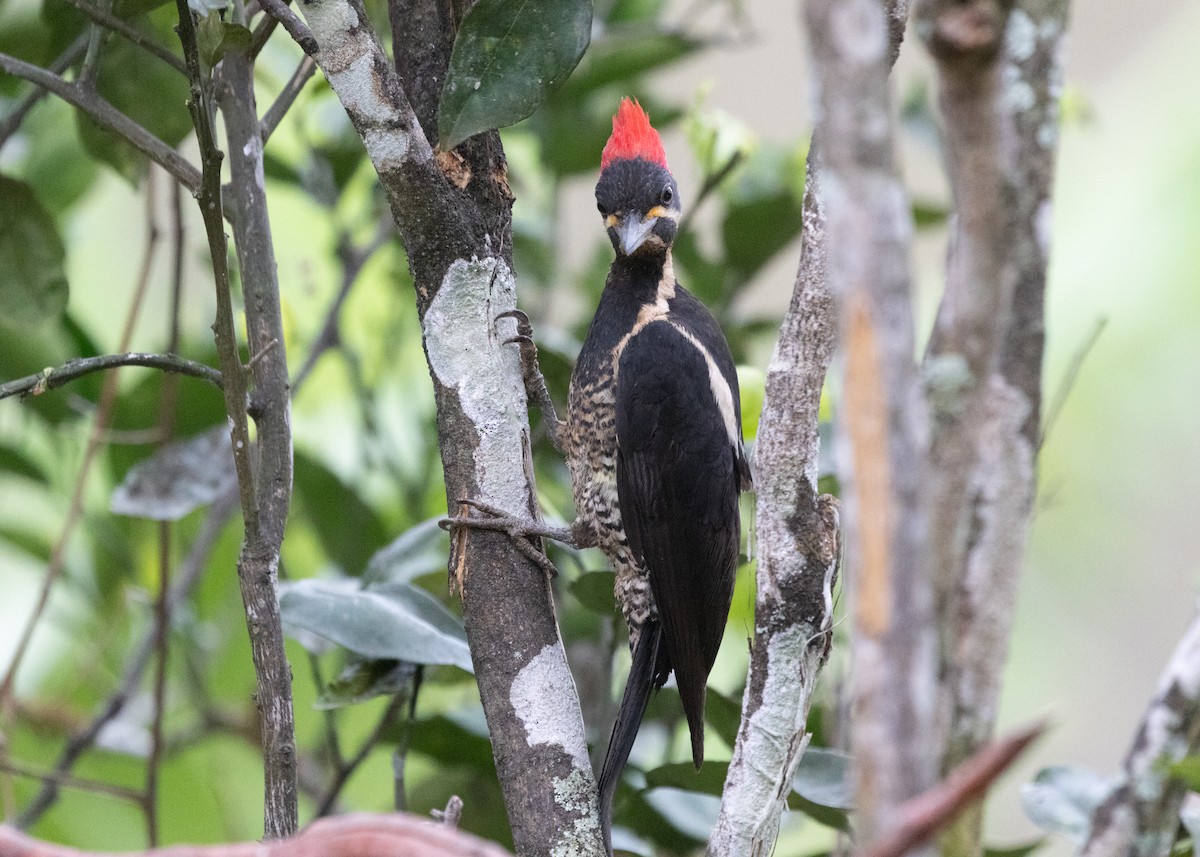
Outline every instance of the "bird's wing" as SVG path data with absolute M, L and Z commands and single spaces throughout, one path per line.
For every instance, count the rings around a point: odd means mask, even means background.
M 739 533 L 740 436 L 732 442 L 728 411 L 720 406 L 718 393 L 737 398 L 736 379 L 713 378 L 703 346 L 665 320 L 649 324 L 629 340 L 619 357 L 616 392 L 617 484 L 622 521 L 631 548 L 646 564 L 662 625 L 666 659 L 674 669 L 692 736 L 693 756 L 697 766 L 702 758 L 704 696 L 707 677 L 716 656 L 728 613 L 736 569 Z

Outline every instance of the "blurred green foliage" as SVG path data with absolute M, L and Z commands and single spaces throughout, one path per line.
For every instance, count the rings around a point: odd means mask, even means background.
M 386 810 L 393 806 L 393 753 L 404 756 L 403 805 L 424 814 L 458 793 L 466 804 L 462 827 L 508 844 L 509 837 L 482 714 L 446 578 L 447 537 L 431 522 L 446 511 L 432 400 L 403 248 L 384 228 L 390 218 L 361 145 L 324 80 L 312 81 L 266 148 L 266 183 L 279 255 L 289 362 L 295 375 L 315 344 L 340 288 L 348 286 L 333 347 L 322 355 L 294 398 L 295 484 L 281 567 L 301 760 L 304 822 L 325 798 L 335 770 L 365 741 L 376 741 L 335 801 L 336 809 Z M 173 582 L 189 562 L 200 562 L 197 586 L 172 609 L 157 812 L 163 842 L 256 839 L 261 833 L 261 785 L 253 674 L 235 572 L 240 526 L 205 494 L 179 521 L 163 524 L 110 512 L 112 492 L 170 439 L 197 438 L 226 424 L 220 393 L 196 382 L 130 369 L 122 371 L 110 420 L 83 488 L 77 521 L 68 512 L 103 383 L 96 375 L 32 400 L 0 402 L 0 565 L 0 649 L 7 663 L 52 554 L 62 545 L 62 572 L 17 679 L 19 704 L 3 724 L 3 759 L 44 771 L 111 698 L 151 622 L 165 567 Z M 572 363 L 612 257 L 598 221 L 589 248 L 567 259 L 559 224 L 569 185 L 592 180 L 619 96 L 637 94 L 662 129 L 684 121 L 691 150 L 671 153 L 676 163 L 694 158 L 706 183 L 685 195 L 688 227 L 678 242 L 678 274 L 721 318 L 740 363 L 769 350 L 775 324 L 734 314 L 733 300 L 799 232 L 805 149 L 759 143 L 730 117 L 659 93 L 649 82 L 663 68 L 709 49 L 703 37 L 666 26 L 662 0 L 620 0 L 597 5 L 589 49 L 576 72 L 531 117 L 503 133 L 516 202 L 513 229 L 521 304 L 532 315 L 551 392 L 563 403 Z M 170 266 L 151 265 L 145 307 L 128 308 L 136 283 L 111 274 L 115 260 L 172 250 L 170 196 L 148 179 L 145 159 L 51 98 L 38 103 L 0 153 L 0 252 L 38 266 L 5 265 L 4 289 L 37 290 L 36 318 L 0 310 L 0 381 L 114 349 L 125 312 L 143 311 L 133 348 L 163 351 L 177 322 L 179 354 L 214 365 L 203 237 L 184 199 L 183 302 L 172 311 Z M 681 853 L 701 847 L 719 763 L 698 778 L 680 774 L 687 734 L 674 690 L 655 698 L 618 801 L 618 843 L 636 853 Z M 586 687 L 592 677 L 619 688 L 628 660 L 604 559 L 552 545 L 559 617 L 584 700 L 590 739 L 604 747 L 613 689 Z M 189 146 L 185 82 L 172 69 L 117 37 L 108 37 L 93 68 L 99 92 L 172 145 Z M 90 849 L 140 848 L 147 834 L 140 807 L 96 790 L 65 788 L 31 832 Z M 143 789 L 155 711 L 149 669 L 131 697 L 73 769 L 72 775 L 135 790 Z M 753 611 L 752 561 L 744 564 L 708 707 L 713 758 L 725 757 L 736 733 Z M 0 4 L 0 50 L 46 66 L 87 31 L 82 16 L 61 0 Z M 534 453 L 542 504 L 551 518 L 571 517 L 570 485 L 563 462 L 542 437 Z M 300 57 L 296 47 L 277 35 L 258 58 L 259 108 L 271 103 Z M 177 52 L 170 4 L 116 6 L 139 30 Z M 101 248 L 73 238 L 97 207 L 119 209 L 125 243 Z M 0 798 L 9 814 L 26 810 L 40 786 L 38 780 L 0 772 Z M 742 369 L 746 438 L 752 442 L 764 390 L 761 369 Z M 845 802 L 809 803 L 798 781 L 796 801 L 828 825 L 845 826 Z M 16 107 L 29 88 L 0 77 L 0 117 Z M 147 196 L 157 238 L 147 245 L 134 194 Z M 809 825 L 815 832 L 798 854 L 829 847 L 829 828 Z M 63 245 L 72 291 L 52 258 Z

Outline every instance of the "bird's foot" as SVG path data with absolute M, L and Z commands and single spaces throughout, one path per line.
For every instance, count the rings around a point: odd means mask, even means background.
M 556 577 L 558 573 L 554 565 L 534 541 L 539 538 L 549 538 L 573 546 L 578 546 L 572 527 L 553 527 L 541 521 L 515 515 L 500 507 L 484 501 L 471 499 L 459 499 L 461 514 L 444 518 L 439 521 L 439 526 L 453 533 L 455 528 L 481 529 L 506 533 L 521 554 L 539 567 L 551 578 Z M 478 516 L 471 514 L 472 509 L 483 514 Z M 455 542 L 455 553 L 459 551 L 459 543 Z
M 522 374 L 527 396 L 531 403 L 541 410 L 551 442 L 561 453 L 563 449 L 561 434 L 563 423 L 559 420 L 538 361 L 537 347 L 533 337 L 533 329 L 528 316 L 522 310 L 515 309 L 496 315 L 496 321 L 505 318 L 513 318 L 516 322 L 516 335 L 505 340 L 505 344 L 517 344 L 520 348 Z

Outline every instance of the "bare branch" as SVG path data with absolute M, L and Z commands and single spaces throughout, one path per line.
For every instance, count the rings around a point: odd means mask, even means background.
M 1067 0 L 1031 0 L 1015 4 L 926 0 L 921 3 L 922 30 L 937 60 L 949 175 L 956 204 L 946 289 L 925 363 L 926 384 L 933 415 L 931 490 L 941 656 L 943 736 L 942 769 L 948 771 L 984 744 L 993 732 L 1035 494 L 1041 400 L 1045 281 L 1049 250 L 1049 220 L 1067 8 Z M 943 844 L 951 853 L 969 855 L 982 849 L 982 806 L 976 806 L 947 831 Z
M 508 852 L 494 844 L 453 828 L 424 819 L 404 814 L 384 815 L 356 814 L 318 820 L 294 837 L 284 840 L 201 846 L 177 846 L 131 853 L 126 857 L 512 857 Z M 93 857 L 93 853 L 33 839 L 6 825 L 0 825 L 0 857 Z
M 174 149 L 123 113 L 91 89 L 67 82 L 57 75 L 4 53 L 0 53 L 0 70 L 31 82 L 57 95 L 80 110 L 100 127 L 121 138 L 159 165 L 194 193 L 201 187 L 201 173 Z
M 279 23 L 297 43 L 308 56 L 315 56 L 319 50 L 317 43 L 311 31 L 289 6 L 282 0 L 259 0 L 261 6 L 266 14 Z
M 299 64 L 293 74 L 262 118 L 260 128 L 260 133 L 264 145 L 287 113 L 306 84 L 316 71 L 317 65 L 314 59 L 310 56 L 306 55 Z
M 509 329 L 497 329 L 496 317 L 515 308 L 515 279 L 511 263 L 511 197 L 497 134 L 480 135 L 459 149 L 472 171 L 464 188 L 447 181 L 397 76 L 379 44 L 360 0 L 311 0 L 300 7 L 321 49 L 316 59 L 345 107 L 379 175 L 408 253 L 438 410 L 438 426 L 448 499 L 476 496 L 528 517 L 537 513 L 530 455 L 531 441 L 517 347 L 503 344 Z M 464 621 L 517 851 L 527 855 L 603 854 L 594 783 L 577 695 L 555 622 L 551 589 L 542 570 L 522 556 L 504 534 L 476 533 L 465 552 Z
M 0 760 L 0 771 L 34 779 L 40 779 L 44 782 L 52 782 L 56 785 L 105 795 L 138 804 L 144 803 L 144 794 L 135 790 L 101 781 L 75 777 L 55 771 L 41 770 L 7 760 Z
M 93 4 L 87 0 L 68 0 L 71 4 L 94 22 L 122 36 L 133 44 L 161 60 L 181 74 L 186 74 L 186 69 L 182 60 L 170 52 L 168 48 L 126 22 L 109 11 Z
M 1188 788 L 1184 781 L 1172 776 L 1172 765 L 1185 757 L 1200 752 L 1200 617 L 1196 617 L 1187 629 L 1162 674 L 1154 698 L 1143 715 L 1133 742 L 1124 760 L 1122 781 L 1094 812 L 1088 838 L 1078 853 L 1082 857 L 1163 857 L 1169 853 L 1179 824 L 1179 811 Z
M 206 365 L 182 358 L 174 354 L 162 354 L 139 352 L 123 353 L 71 360 L 59 367 L 46 369 L 41 372 L 5 383 L 0 385 L 0 399 L 18 395 L 22 396 L 39 395 L 90 374 L 124 366 L 141 366 L 201 379 L 220 388 L 222 381 L 220 372 Z
M 927 573 L 928 531 L 922 486 L 926 465 L 926 414 L 913 356 L 914 334 L 908 270 L 909 204 L 894 164 L 888 85 L 894 17 L 874 0 L 809 0 L 809 38 L 820 95 L 822 188 L 828 227 L 828 273 L 831 290 L 839 302 L 840 330 L 846 353 L 838 427 L 848 569 L 855 626 L 852 743 L 860 841 L 867 846 L 895 826 L 900 805 L 934 785 L 936 768 L 933 752 L 936 654 L 931 583 Z
M 830 652 L 834 583 L 839 562 L 837 510 L 831 497 L 817 495 L 818 404 L 836 339 L 836 314 L 826 277 L 824 223 L 819 177 L 811 151 L 804 207 L 802 257 L 793 298 L 768 369 L 764 405 L 755 446 L 758 563 L 755 635 L 744 699 L 742 719 L 708 853 L 714 857 L 740 857 L 772 853 L 780 820 L 807 738 L 805 727 L 816 679 Z
M 16 133 L 27 114 L 48 92 L 44 87 L 35 85 L 30 92 L 17 101 L 11 112 L 0 123 L 0 149 Z M 60 75 L 69 68 L 84 54 L 90 37 L 85 33 L 77 38 L 47 69 L 51 74 Z
M 840 561 L 840 532 L 837 507 L 832 497 L 818 496 L 817 469 L 819 448 L 818 417 L 821 393 L 835 346 L 838 318 L 828 280 L 825 213 L 822 198 L 818 127 L 808 156 L 803 218 L 801 258 L 792 299 L 768 371 L 765 400 L 755 447 L 757 504 L 758 586 L 755 635 L 740 727 L 709 852 L 712 857 L 771 854 L 781 814 L 807 740 L 806 724 L 817 677 L 827 658 L 832 641 L 833 590 Z M 888 5 L 890 60 L 894 62 L 903 35 L 906 1 L 896 0 Z

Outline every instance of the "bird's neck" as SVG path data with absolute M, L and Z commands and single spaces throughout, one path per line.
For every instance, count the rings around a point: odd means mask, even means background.
M 639 304 L 656 303 L 674 298 L 676 282 L 671 251 L 668 247 L 662 254 L 652 254 L 629 256 L 618 255 L 611 266 L 606 286 L 606 292 L 620 297 L 623 302 L 630 301 Z

